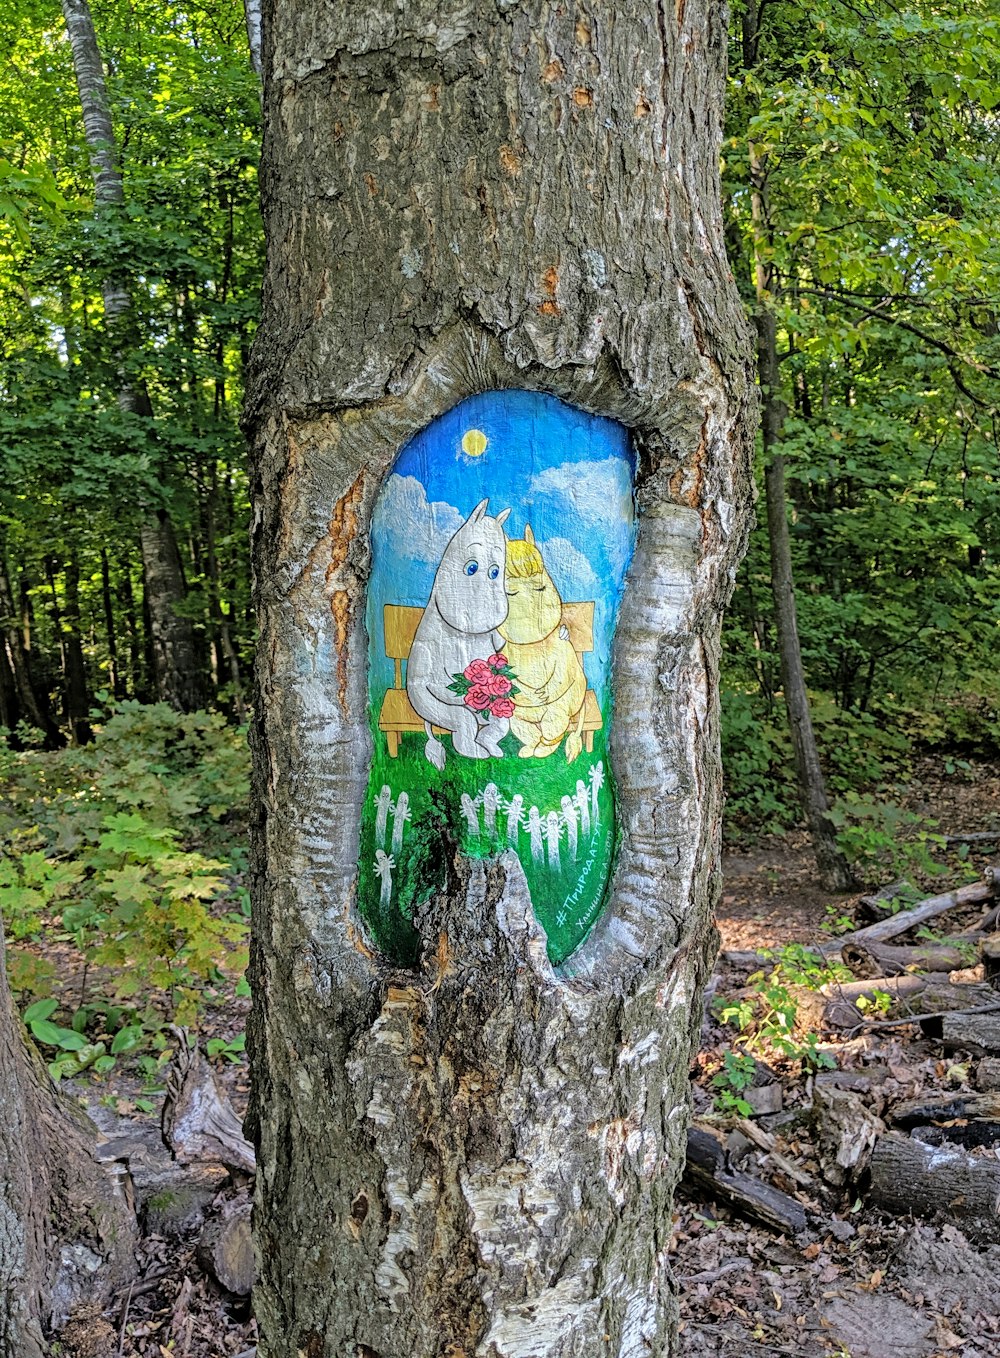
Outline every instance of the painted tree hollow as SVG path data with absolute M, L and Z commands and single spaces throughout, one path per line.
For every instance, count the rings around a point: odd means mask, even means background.
M 617 839 L 614 786 L 607 751 L 613 712 L 611 657 L 618 607 L 635 539 L 634 461 L 626 428 L 539 392 L 504 390 L 468 397 L 406 443 L 382 487 L 372 520 L 372 571 L 368 589 L 369 711 L 374 750 L 362 824 L 359 899 L 361 913 L 376 945 L 397 962 L 412 962 L 419 951 L 413 909 L 447 885 L 449 855 L 486 858 L 510 848 L 519 856 L 552 962 L 561 962 L 578 946 L 601 913 L 610 880 Z

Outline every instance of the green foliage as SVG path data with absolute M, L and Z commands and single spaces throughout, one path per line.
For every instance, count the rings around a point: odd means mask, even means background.
M 10 849 L 0 863 L 0 908 L 10 940 L 9 969 L 14 992 L 41 997 L 25 1009 L 25 1021 L 36 1040 L 58 1049 L 50 1067 L 56 1079 L 89 1068 L 105 1075 L 119 1059 L 156 1047 L 166 1022 L 197 1023 L 207 1006 L 229 995 L 245 965 L 248 903 L 241 875 L 246 857 L 239 841 L 248 788 L 248 755 L 244 732 L 205 712 L 181 716 L 165 706 L 127 702 L 115 709 L 90 746 L 77 750 L 0 752 L 5 775 L 0 825 Z M 69 947 L 79 960 L 77 1002 L 48 996 L 54 977 L 50 969 L 39 976 L 31 964 L 38 944 L 53 939 Z M 52 1022 L 57 1009 L 73 1015 L 68 1028 Z
M 778 950 L 773 964 L 749 977 L 746 992 L 736 999 L 717 998 L 712 1006 L 721 1022 L 734 1025 L 741 1035 L 744 1053 L 731 1051 L 725 1055 L 722 1069 L 714 1079 L 723 1091 L 720 1106 L 731 1112 L 741 1090 L 737 1082 L 750 1069 L 754 1056 L 797 1061 L 806 1070 L 833 1066 L 831 1056 L 820 1048 L 816 1033 L 799 1031 L 797 990 L 817 990 L 824 985 L 850 977 L 848 970 L 840 964 L 828 964 L 818 955 L 798 945 L 790 945 Z
M 5 376 L 0 385 L 0 561 L 27 610 L 34 683 L 42 705 L 68 706 L 67 638 L 80 646 L 85 689 L 144 698 L 154 690 L 138 526 L 150 506 L 168 512 L 181 546 L 188 594 L 179 608 L 196 623 L 200 664 L 219 703 L 238 707 L 233 666 L 247 668 L 251 654 L 246 481 L 243 443 L 237 423 L 245 358 L 255 323 L 263 254 L 256 181 L 259 115 L 257 81 L 248 58 L 242 7 L 233 0 L 182 11 L 171 5 L 111 3 L 94 9 L 124 184 L 125 204 L 95 215 L 91 166 L 69 47 L 59 9 L 0 0 L 0 22 L 9 39 L 0 79 L 0 346 Z M 101 284 L 110 274 L 129 291 L 134 306 L 125 359 L 104 317 Z M 123 380 L 148 395 L 153 418 L 122 410 L 118 398 Z
M 945 870 L 933 857 L 935 851 L 939 852 L 946 847 L 945 837 L 934 832 L 935 823 L 892 802 L 871 800 L 855 792 L 848 792 L 829 812 L 829 818 L 837 830 L 836 841 L 847 860 L 856 867 L 866 882 L 877 884 L 919 873 L 933 876 Z
M 242 1032 L 229 1041 L 223 1038 L 213 1038 L 208 1040 L 205 1045 L 208 1056 L 213 1059 L 221 1056 L 227 1062 L 231 1064 L 241 1064 L 245 1050 L 246 1034 Z
M 987 5 L 850 5 L 838 0 L 818 11 L 748 3 L 734 8 L 723 176 L 729 254 L 749 308 L 766 305 L 777 321 L 782 401 L 789 411 L 779 441 L 785 463 L 799 630 L 821 752 L 834 793 L 871 793 L 904 776 L 915 742 L 952 760 L 997 751 L 1000 706 L 992 656 L 1000 617 L 996 397 L 1000 352 L 995 300 L 1000 293 L 1000 136 L 995 112 L 1000 81 L 1000 22 Z M 787 826 L 797 817 L 771 608 L 767 535 L 763 521 L 754 535 L 727 621 L 723 728 L 732 818 L 741 833 Z
M 854 1001 L 859 1011 L 869 1017 L 876 1015 L 881 1016 L 887 1016 L 892 1006 L 892 995 L 875 987 L 870 996 L 861 995 Z
M 752 1113 L 752 1107 L 742 1096 L 746 1089 L 752 1086 L 756 1070 L 756 1062 L 752 1056 L 729 1049 L 724 1053 L 722 1068 L 712 1077 L 711 1086 L 720 1091 L 714 1100 L 716 1109 L 723 1114 L 735 1114 L 745 1117 Z

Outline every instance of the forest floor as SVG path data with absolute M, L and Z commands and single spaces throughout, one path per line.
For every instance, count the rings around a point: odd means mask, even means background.
M 886 1129 L 902 1100 L 968 1093 L 978 1053 L 943 1049 L 918 1023 L 821 1035 L 836 1069 L 809 1076 L 794 1062 L 771 1061 L 765 1068 L 780 1087 L 781 1110 L 751 1119 L 715 1114 L 712 1076 L 736 1034 L 717 1022 L 709 1003 L 692 1084 L 695 1116 L 726 1136 L 727 1167 L 784 1191 L 806 1209 L 809 1226 L 799 1234 L 766 1228 L 738 1214 L 724 1198 L 684 1181 L 676 1203 L 672 1265 L 680 1290 L 684 1358 L 817 1358 L 821 1355 L 860 1358 L 992 1358 L 1000 1352 L 1000 1313 L 994 1284 L 1000 1259 L 1000 1234 L 970 1242 L 946 1212 L 935 1220 L 879 1211 L 867 1201 L 868 1179 L 863 1169 L 839 1187 L 824 1180 L 823 1113 L 816 1105 L 817 1087 L 847 1089 Z M 709 995 L 738 998 L 749 990 L 747 969 L 726 965 L 725 952 L 824 942 L 828 905 L 851 917 L 858 897 L 833 897 L 815 887 L 814 870 L 805 834 L 790 834 L 726 855 L 718 920 L 722 950 Z M 904 805 L 937 819 L 942 835 L 1000 828 L 1000 779 L 991 767 L 973 767 L 955 779 L 928 762 L 904 793 Z M 997 843 L 931 881 L 922 882 L 928 893 L 945 891 L 997 861 Z M 982 919 L 983 906 L 970 906 L 931 922 L 944 934 L 954 934 Z M 985 1124 L 984 1144 L 967 1153 L 986 1162 L 1000 1160 L 1000 1122 Z M 955 1116 L 941 1134 L 961 1141 L 970 1121 Z M 978 980 L 972 969 L 961 980 Z
M 1000 1327 L 994 1281 L 1000 1260 L 1000 1237 L 971 1244 L 952 1220 L 925 1220 L 878 1210 L 867 1201 L 867 1177 L 860 1170 L 840 1185 L 829 1182 L 830 1159 L 817 1111 L 820 1089 L 846 1088 L 884 1130 L 898 1101 L 938 1091 L 967 1092 L 975 1062 L 960 1051 L 948 1054 L 916 1024 L 819 1035 L 832 1069 L 809 1074 L 794 1059 L 760 1062 L 766 1079 L 779 1087 L 780 1109 L 751 1117 L 718 1114 L 713 1076 L 738 1038 L 734 1028 L 721 1025 L 710 1002 L 706 1004 L 702 1048 L 691 1069 L 695 1119 L 724 1143 L 725 1167 L 788 1195 L 804 1211 L 805 1229 L 786 1232 L 742 1217 L 727 1197 L 684 1181 L 677 1197 L 671 1264 L 679 1286 L 684 1358 L 820 1358 L 820 1354 L 854 1358 L 987 1358 L 1000 1352 Z M 135 1103 L 141 1086 L 121 1079 L 113 1098 L 85 1099 L 112 1149 L 123 1146 L 144 1204 L 141 1278 L 110 1319 L 95 1316 L 62 1336 L 66 1358 L 233 1358 L 254 1353 L 256 1334 L 248 1299 L 221 1287 L 199 1239 L 208 1223 L 246 1202 L 249 1185 L 226 1174 L 173 1170 L 160 1136 L 158 1103 L 150 1113 Z M 835 898 L 816 889 L 806 836 L 791 832 L 726 854 L 718 923 L 723 951 L 707 998 L 744 997 L 752 991 L 747 968 L 727 964 L 723 954 L 829 941 L 828 906 L 850 917 L 858 896 Z M 942 834 L 1000 827 L 1000 778 L 986 765 L 946 779 L 928 762 L 904 794 L 905 804 L 937 819 Z M 981 872 L 997 854 L 954 859 L 942 877 L 919 883 L 929 891 L 942 891 Z M 217 1077 L 241 1115 L 248 1088 L 244 1064 L 216 1060 Z M 247 1002 L 238 1000 L 216 1035 L 229 1039 L 245 1024 Z M 948 932 L 974 924 L 983 916 L 981 905 L 947 915 Z M 1000 1110 L 994 1138 L 969 1153 L 985 1162 L 1000 1158 Z

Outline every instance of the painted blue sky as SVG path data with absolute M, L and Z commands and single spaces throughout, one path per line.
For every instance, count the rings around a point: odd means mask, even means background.
M 488 497 L 490 515 L 511 508 L 504 530 L 509 538 L 521 538 L 529 522 L 546 565 L 564 601 L 595 600 L 595 653 L 585 659 L 589 682 L 604 699 L 614 618 L 634 540 L 633 462 L 628 431 L 616 422 L 587 414 L 549 395 L 524 391 L 487 392 L 466 399 L 415 436 L 401 452 L 381 492 L 372 524 L 373 565 L 367 612 L 374 689 L 379 692 L 392 682 L 392 665 L 385 659 L 382 614 L 383 603 L 426 605 L 443 547 L 480 500 Z M 462 440 L 471 429 L 486 436 L 485 452 L 475 457 L 463 451 Z

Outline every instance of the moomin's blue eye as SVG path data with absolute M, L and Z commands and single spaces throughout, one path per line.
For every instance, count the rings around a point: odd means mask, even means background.
M 499 572 L 499 566 L 495 564 L 488 569 L 488 575 L 491 580 L 497 579 Z
M 464 567 L 465 573 L 468 576 L 472 576 L 478 571 L 479 563 L 475 560 L 469 560 Z

